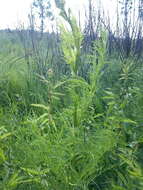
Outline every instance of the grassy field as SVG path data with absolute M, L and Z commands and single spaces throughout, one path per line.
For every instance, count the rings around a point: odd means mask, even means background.
M 39 39 L 37 31 L 34 36 L 34 45 L 28 31 L 1 31 L 0 40 L 1 45 L 0 48 L 0 190 L 143 190 L 143 94 L 143 69 L 142 60 L 129 57 L 122 59 L 114 53 L 111 57 L 107 55 L 107 32 L 101 29 L 101 38 L 93 43 L 91 51 L 87 52 L 82 48 L 84 36 L 77 24 L 75 18 L 64 17 L 71 29 L 67 30 L 63 24 L 60 28 L 60 41 L 55 34 L 44 34 L 43 38 Z

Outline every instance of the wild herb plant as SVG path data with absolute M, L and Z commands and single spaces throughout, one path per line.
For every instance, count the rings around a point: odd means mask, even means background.
M 0 65 L 0 153 L 0 189 L 5 190 L 87 190 L 142 190 L 143 186 L 142 181 L 143 177 L 142 170 L 143 167 L 142 162 L 143 147 L 142 122 L 143 98 L 142 94 L 143 88 L 142 65 L 137 63 L 130 59 L 119 60 L 111 59 L 107 56 L 107 32 L 101 28 L 100 34 L 100 38 L 92 43 L 92 52 L 85 55 L 83 49 L 83 42 L 84 36 L 70 10 L 66 11 L 65 5 L 64 1 L 56 1 L 56 5 L 60 10 L 60 14 L 64 20 L 64 24 L 60 24 L 60 51 L 58 59 L 64 61 L 57 66 L 57 60 L 52 62 L 52 55 L 50 47 L 47 56 L 48 61 L 43 62 L 44 58 L 40 61 L 43 55 L 40 50 L 38 53 L 38 59 L 35 58 L 35 54 L 31 55 L 28 66 L 26 59 L 18 59 L 16 55 L 7 57 L 1 54 Z M 57 72 L 59 67 L 67 69 L 69 73 L 59 70 L 58 75 Z M 46 45 L 43 40 L 40 45 L 44 48 Z M 37 60 L 39 60 L 39 66 L 37 71 Z M 85 64 L 87 69 L 85 72 Z M 80 74 L 84 71 L 84 75 Z

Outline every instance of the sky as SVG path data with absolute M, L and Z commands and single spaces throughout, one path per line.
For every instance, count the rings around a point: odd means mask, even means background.
M 25 23 L 27 19 L 27 14 L 28 16 L 30 6 L 33 1 L 34 0 L 0 0 L 0 29 L 10 28 L 14 28 L 21 24 Z M 84 9 L 87 5 L 87 0 L 66 0 L 67 6 L 70 7 L 71 7 L 71 9 L 78 12 L 78 10 L 83 11 Z M 108 9 L 109 14 L 110 14 L 112 18 L 115 13 L 116 1 L 117 0 L 101 0 L 104 7 Z M 97 0 L 92 0 L 95 1 L 99 1 Z

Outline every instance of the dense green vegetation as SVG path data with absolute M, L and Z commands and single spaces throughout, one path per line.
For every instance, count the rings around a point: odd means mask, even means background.
M 0 190 L 143 190 L 143 135 L 142 131 L 143 123 L 143 67 L 140 59 L 135 59 L 131 56 L 122 59 L 114 53 L 111 57 L 107 53 L 107 31 L 101 27 L 100 32 L 100 38 L 92 43 L 92 47 L 88 53 L 82 48 L 84 39 L 83 33 L 80 29 L 74 17 L 66 12 L 63 5 L 57 3 L 58 8 L 60 8 L 61 14 L 69 26 L 67 30 L 66 24 L 60 25 L 60 33 L 58 37 L 55 33 L 48 34 L 44 33 L 41 39 L 39 32 L 33 32 L 31 38 L 31 32 L 25 30 L 9 32 L 7 31 L 1 31 L 0 40 L 1 45 L 0 48 Z M 29 56 L 26 55 L 30 52 Z

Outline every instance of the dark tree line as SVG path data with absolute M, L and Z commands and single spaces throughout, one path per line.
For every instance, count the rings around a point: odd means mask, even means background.
M 107 37 L 107 47 L 106 52 L 108 56 L 120 57 L 123 60 L 129 57 L 132 57 L 137 59 L 142 57 L 143 49 L 143 0 L 124 0 L 118 1 L 117 5 L 115 18 L 116 22 L 115 27 L 112 26 L 112 18 L 106 16 L 105 11 L 100 3 L 98 7 L 93 0 L 88 0 L 88 6 L 85 13 L 86 17 L 83 33 L 84 38 L 82 48 L 83 53 L 92 52 L 92 48 L 94 48 L 94 41 L 100 39 L 102 31 L 106 31 Z M 62 52 L 60 44 L 61 39 L 59 30 L 57 25 L 53 24 L 53 19 L 55 22 L 55 16 L 52 10 L 53 3 L 49 0 L 34 0 L 34 1 L 31 7 L 31 10 L 28 16 L 29 20 L 29 26 L 27 30 L 23 27 L 17 29 L 16 31 L 18 34 L 19 38 L 24 50 L 24 54 L 27 64 L 29 65 L 31 61 L 31 57 L 37 65 L 37 72 L 41 75 L 47 75 L 47 70 L 52 67 L 57 77 L 63 72 L 68 74 L 68 67 L 65 63 Z M 62 10 L 61 15 L 70 22 L 70 14 L 71 16 L 70 8 L 66 13 L 63 8 L 66 3 L 62 0 L 56 0 L 55 2 L 56 6 Z M 49 26 L 50 31 L 46 31 Z

